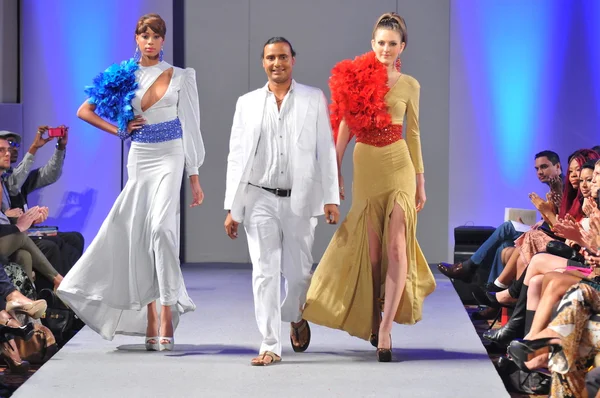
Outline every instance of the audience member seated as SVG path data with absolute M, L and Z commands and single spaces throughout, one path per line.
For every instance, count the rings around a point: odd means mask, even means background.
M 0 266 L 0 298 L 3 298 L 6 303 L 6 311 L 24 314 L 34 319 L 39 319 L 45 312 L 47 308 L 47 304 L 45 300 L 38 300 L 34 301 L 24 296 L 12 283 L 10 279 L 4 270 L 4 268 Z M 7 262 L 6 258 L 0 257 L 0 262 Z M 2 229 L 0 225 L 0 234 Z
M 555 307 L 569 288 L 584 278 L 600 278 L 600 255 L 596 253 L 590 254 L 592 249 L 584 249 L 585 257 L 585 263 L 579 263 L 559 257 L 546 254 L 539 254 L 535 256 L 527 270 L 527 275 L 532 270 L 541 269 L 545 267 L 554 268 L 561 272 L 547 272 L 546 274 L 533 276 L 529 281 L 530 287 L 527 296 L 527 311 L 525 327 L 526 340 L 540 332 L 548 325 Z M 583 248 L 599 247 L 595 239 L 600 236 L 600 211 L 597 206 L 593 206 L 593 210 L 586 210 L 590 214 L 589 233 L 580 225 L 572 221 L 560 221 L 555 227 L 557 234 L 573 240 Z M 532 292 L 532 287 L 539 283 L 535 281 L 541 281 L 540 293 Z M 585 168 L 582 172 L 582 183 L 587 173 Z M 535 314 L 532 322 L 529 321 L 531 314 Z
M 508 357 L 524 372 L 539 368 L 548 367 L 552 374 L 552 397 L 575 397 L 586 396 L 586 392 L 596 396 L 600 380 L 600 371 L 596 370 L 588 373 L 592 367 L 598 364 L 597 357 L 600 352 L 600 326 L 600 282 L 598 266 L 600 259 L 599 249 L 600 243 L 600 213 L 596 201 L 591 201 L 591 205 L 582 207 L 589 219 L 589 229 L 577 223 L 574 219 L 558 220 L 555 229 L 557 234 L 573 240 L 585 248 L 585 262 L 572 269 L 567 269 L 563 273 L 553 272 L 546 274 L 542 288 L 542 297 L 536 310 L 532 328 L 523 340 L 515 340 L 510 343 L 507 351 Z M 589 168 L 587 164 L 581 174 L 581 186 L 583 195 L 588 195 L 584 186 L 589 185 Z M 591 187 L 592 191 L 597 190 L 599 170 L 594 169 Z M 556 306 L 557 308 L 555 318 L 548 324 Z M 537 255 L 533 258 L 548 258 L 548 256 Z M 555 298 L 564 293 L 559 302 Z M 590 264 L 593 269 L 588 268 Z
M 535 254 L 546 251 L 547 244 L 557 238 L 551 230 L 558 217 L 562 219 L 568 214 L 579 222 L 585 217 L 582 208 L 582 195 L 579 189 L 579 174 L 583 164 L 591 160 L 596 160 L 600 157 L 596 152 L 586 149 L 574 152 L 569 158 L 569 173 L 564 189 L 557 216 L 554 204 L 542 200 L 535 194 L 531 194 L 532 201 L 542 215 L 548 228 L 540 228 L 526 232 L 515 242 L 516 248 L 498 279 L 506 286 L 520 277 Z
M 533 336 L 531 340 L 516 340 L 510 343 L 507 351 L 508 357 L 524 371 L 536 369 L 547 366 L 552 373 L 552 387 L 550 397 L 582 397 L 586 387 L 585 382 L 586 374 L 594 362 L 594 358 L 600 351 L 600 338 L 596 322 L 589 322 L 591 317 L 600 312 L 600 293 L 586 282 L 575 285 L 565 294 L 558 307 L 558 313 L 547 328 Z
M 48 260 L 26 233 L 27 230 L 34 224 L 40 223 L 45 221 L 48 215 L 48 209 L 43 207 L 36 206 L 24 212 L 12 212 L 8 211 L 9 208 L 6 188 L 2 179 L 1 183 L 3 188 L 0 192 L 1 199 L 0 218 L 0 254 L 9 257 L 15 255 L 14 260 L 24 267 L 29 276 L 33 281 L 33 269 L 53 283 L 55 289 L 57 288 L 63 278 L 53 267 Z M 4 137 L 0 137 L 0 172 L 3 172 L 9 168 L 10 164 L 10 155 L 8 142 Z M 9 217 L 13 217 L 14 225 L 9 218 Z
M 43 137 L 49 126 L 39 126 L 34 140 L 25 156 L 16 168 L 7 170 L 10 177 L 5 181 L 10 194 L 10 208 L 25 211 L 28 207 L 28 196 L 31 192 L 55 183 L 61 177 L 68 140 L 68 127 L 62 126 L 65 132 L 64 136 L 57 139 L 56 148 L 53 155 L 43 167 L 30 171 L 38 150 L 53 139 L 53 137 Z M 82 234 L 78 232 L 60 232 L 55 236 L 36 237 L 33 241 L 47 258 L 53 266 L 61 275 L 65 275 L 82 255 L 84 248 L 84 239 Z M 0 135 L 6 137 L 11 148 L 11 164 L 17 163 L 21 138 L 16 132 L 2 131 Z M 38 288 L 48 287 L 42 283 L 38 283 Z
M 29 363 L 21 360 L 14 339 L 15 336 L 19 336 L 27 340 L 33 332 L 34 328 L 32 324 L 21 326 L 8 312 L 24 314 L 34 319 L 38 319 L 44 315 L 47 308 L 47 304 L 45 300 L 39 300 L 33 301 L 20 293 L 10 280 L 3 267 L 0 264 L 0 296 L 6 303 L 6 309 L 0 311 L 0 353 L 12 372 L 17 373 L 26 373 L 29 368 Z M 0 263 L 5 263 L 9 260 L 0 256 Z M 5 225 L 0 225 L 0 236 L 5 228 Z
M 495 290 L 506 289 L 508 286 L 494 279 L 504 267 L 502 260 L 502 252 L 504 248 L 514 245 L 514 241 L 523 233 L 515 230 L 513 223 L 508 221 L 501 225 L 467 261 L 452 265 L 445 263 L 438 264 L 438 268 L 440 272 L 450 278 L 459 280 L 470 283 L 478 268 L 489 253 L 496 250 L 496 255 L 494 258 L 489 282 L 494 284 L 498 289 Z M 559 157 L 555 152 L 546 150 L 535 155 L 535 166 L 537 177 L 541 182 L 550 186 L 551 192 L 556 191 L 557 186 L 562 190 L 562 170 Z
M 531 334 L 536 334 L 546 327 L 549 322 L 555 306 L 571 286 L 577 283 L 583 278 L 593 278 L 600 275 L 600 269 L 596 268 L 600 262 L 600 258 L 589 254 L 589 249 L 579 249 L 585 256 L 582 262 L 546 253 L 542 253 L 535 255 L 527 269 L 528 275 L 531 270 L 533 275 L 529 280 L 529 289 L 527 295 L 527 318 L 525 328 L 526 338 Z M 581 190 L 584 196 L 584 211 L 588 217 L 582 221 L 589 221 L 583 225 L 577 223 L 572 220 L 560 220 L 554 228 L 556 234 L 573 242 L 583 248 L 594 247 L 593 241 L 588 241 L 591 236 L 600 236 L 600 212 L 594 199 L 589 194 L 593 189 L 591 168 L 600 168 L 600 160 L 594 164 L 587 163 L 582 170 L 580 181 Z M 528 321 L 534 312 L 533 321 Z M 590 219 L 598 220 L 590 223 Z M 571 249 L 574 254 L 575 249 Z
M 514 310 L 508 322 L 502 328 L 486 331 L 482 337 L 493 342 L 504 345 L 516 338 L 523 337 L 527 332 L 532 323 L 534 312 L 531 307 L 532 299 L 528 307 L 529 287 L 532 280 L 536 275 L 542 275 L 558 268 L 565 269 L 568 265 L 566 260 L 545 254 L 544 258 L 550 258 L 557 261 L 543 262 L 533 261 L 520 276 L 519 280 L 508 289 L 500 292 L 491 292 L 487 295 L 493 303 L 509 304 L 514 303 L 514 297 L 518 297 Z M 591 188 L 588 183 L 580 185 L 580 174 L 581 166 L 577 166 L 587 155 L 597 159 L 598 155 L 593 151 L 585 152 L 580 150 L 580 154 L 585 154 L 582 159 L 577 153 L 571 156 L 569 181 L 569 185 L 577 185 L 579 189 L 574 195 L 570 193 L 564 196 L 561 208 L 574 208 L 575 214 L 567 213 L 566 218 L 581 221 L 584 216 L 582 203 L 584 199 L 584 193 L 589 199 L 591 195 Z M 538 231 L 531 231 L 523 235 L 539 235 L 527 239 L 531 245 L 538 245 L 546 239 L 546 245 L 538 251 L 545 251 L 548 242 L 553 241 L 549 236 Z M 539 300 L 542 279 L 536 279 L 540 283 L 535 285 L 537 290 L 530 294 Z M 570 204 L 566 207 L 564 201 L 573 198 L 579 205 Z M 583 174 L 589 173 L 590 179 L 593 173 L 593 163 L 585 167 L 590 169 Z M 553 219 L 551 223 L 558 225 L 557 219 Z M 516 250 L 522 250 L 518 245 Z M 532 250 L 531 246 L 525 250 Z M 574 180 L 577 175 L 577 181 Z

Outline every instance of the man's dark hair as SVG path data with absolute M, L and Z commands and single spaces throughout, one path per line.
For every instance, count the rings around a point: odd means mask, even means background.
M 545 157 L 554 165 L 561 162 L 558 154 L 555 152 L 549 150 L 545 150 L 545 151 L 540 152 L 535 155 L 535 159 L 542 158 L 540 157 Z
M 292 57 L 296 57 L 296 53 L 291 44 L 288 40 L 283 37 L 272 37 L 264 44 L 263 49 L 261 53 L 261 59 L 264 58 L 264 49 L 267 45 L 279 43 L 285 43 L 289 46 L 291 51 Z
M 593 150 L 599 154 L 600 154 L 600 145 L 598 145 L 593 147 L 592 146 L 592 150 Z

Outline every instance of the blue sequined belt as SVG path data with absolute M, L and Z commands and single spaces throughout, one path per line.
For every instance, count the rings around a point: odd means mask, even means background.
M 148 124 L 144 125 L 139 129 L 134 131 L 131 136 L 131 140 L 134 142 L 147 143 L 159 143 L 182 138 L 182 127 L 179 119 L 177 118 L 170 121 L 153 124 Z

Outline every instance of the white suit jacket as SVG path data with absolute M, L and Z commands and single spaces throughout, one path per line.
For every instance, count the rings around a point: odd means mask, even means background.
M 309 217 L 322 215 L 324 204 L 340 204 L 336 155 L 327 107 L 327 102 L 321 89 L 294 83 L 295 129 L 290 145 L 291 151 L 290 155 L 292 178 L 291 209 L 296 215 Z M 236 222 L 242 222 L 244 218 L 246 193 L 262 125 L 263 115 L 267 94 L 264 87 L 241 96 L 237 101 L 230 139 L 230 150 L 228 158 L 226 190 L 224 208 L 231 211 L 232 217 Z

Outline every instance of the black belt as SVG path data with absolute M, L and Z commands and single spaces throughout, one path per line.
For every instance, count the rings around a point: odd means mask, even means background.
M 290 197 L 291 195 L 291 189 L 284 189 L 274 188 L 276 189 L 259 186 L 250 183 L 248 184 L 256 187 L 261 188 L 279 197 Z

